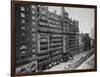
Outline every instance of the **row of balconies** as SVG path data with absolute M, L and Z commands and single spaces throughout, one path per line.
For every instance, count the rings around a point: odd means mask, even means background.
M 38 31 L 45 32 L 49 32 L 58 33 L 62 33 L 62 29 L 57 29 L 45 27 L 41 26 L 43 27 L 38 27 Z
M 40 47 L 43 48 L 47 48 L 48 46 L 48 44 L 40 44 Z
M 61 34 L 51 34 L 51 37 L 57 37 L 55 38 L 63 37 L 63 35 Z
M 48 25 L 51 29 L 52 28 L 62 29 L 62 25 L 49 23 Z
M 62 25 L 60 20 L 58 20 L 48 19 L 47 22 L 51 24 L 60 25 Z
M 47 21 L 47 16 L 45 15 L 40 15 L 40 19 L 38 20 L 43 21 L 41 20 L 46 21 Z
M 69 49 L 70 48 L 78 47 L 78 44 L 71 44 L 73 45 L 69 45 Z
M 55 40 L 55 41 L 58 40 L 62 40 L 63 38 L 63 36 L 57 36 L 57 38 L 55 33 L 55 36 L 50 35 L 52 36 L 50 37 L 52 41 Z
M 50 47 L 50 51 L 53 51 L 62 49 L 63 51 L 63 47 L 62 46 L 59 46 L 55 47 Z
M 58 38 L 59 39 L 55 38 L 53 39 L 51 39 L 50 42 L 62 42 L 63 40 L 61 37 L 60 39 Z
M 57 42 L 55 43 L 51 42 L 50 45 L 53 46 L 58 46 L 64 44 L 61 42 Z
M 39 24 L 41 26 L 43 26 L 48 27 L 48 23 L 43 21 L 39 21 L 38 25 Z
M 62 40 L 58 40 L 54 41 L 50 41 L 50 43 L 62 43 L 64 41 Z
M 40 55 L 46 54 L 50 52 L 48 49 L 44 49 L 46 50 L 41 50 L 37 53 Z
M 52 51 L 52 56 L 55 56 L 61 54 L 62 51 L 61 50 L 57 50 L 53 52 Z
M 67 50 L 72 51 L 73 50 L 74 51 L 78 49 L 80 47 L 74 46 L 76 47 L 69 47 L 69 49 Z
M 50 63 L 50 58 L 49 57 L 45 59 L 38 60 L 38 65 L 44 65 L 48 63 L 49 61 Z
M 51 51 L 58 50 L 64 48 L 60 45 L 52 46 L 50 44 L 50 49 Z M 61 48 L 60 49 L 60 47 L 61 47 Z
M 41 37 L 45 37 L 48 36 L 48 33 L 39 33 Z
M 48 49 L 41 50 L 37 53 L 42 54 L 46 54 L 54 51 L 55 54 L 55 51 L 63 50 L 63 47 L 61 46 L 57 47 L 59 46 L 55 47 L 51 47 L 53 48 L 50 47 L 49 51 Z
M 38 56 L 38 60 L 42 60 L 48 58 L 49 56 L 49 54 L 44 55 Z
M 76 39 L 75 38 L 71 38 L 67 41 L 76 41 Z
M 62 55 L 60 54 L 58 55 L 57 55 L 53 57 L 52 56 L 52 61 L 54 61 L 62 58 Z
M 56 27 L 59 26 L 61 28 L 62 26 L 61 22 L 50 19 L 47 20 L 46 16 L 40 17 L 39 25 L 50 26 L 50 27 Z M 46 20 L 47 20 L 47 21 Z
M 78 44 L 77 43 L 73 41 L 74 42 L 70 41 L 72 42 L 69 42 L 69 46 L 72 45 Z
M 72 44 L 80 42 L 77 40 L 69 40 L 69 44 Z
M 49 28 L 47 27 L 45 27 L 41 26 L 43 27 L 38 27 L 38 31 L 45 32 L 49 32 Z
M 58 33 L 62 33 L 62 29 L 58 29 L 50 28 L 50 32 Z
M 48 42 L 48 39 L 46 38 L 42 38 L 41 37 L 40 42 L 45 43 L 43 42 Z
M 54 28 L 61 29 L 62 27 L 62 25 L 58 24 L 54 24 L 45 22 L 43 21 L 39 21 L 39 25 L 41 26 Z

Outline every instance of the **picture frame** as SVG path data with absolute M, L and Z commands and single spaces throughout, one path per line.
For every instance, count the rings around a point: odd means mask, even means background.
M 72 4 L 62 3 L 39 2 L 31 1 L 22 1 L 12 0 L 11 3 L 11 76 L 22 76 L 35 75 L 54 74 L 69 73 L 84 72 L 97 71 L 97 6 L 95 5 Z M 93 35 L 90 37 L 91 32 L 89 34 L 88 31 L 91 27 L 92 24 L 93 25 L 91 31 Z M 89 66 L 92 68 L 88 68 L 84 67 L 85 63 Z M 89 61 L 91 62 L 86 62 L 91 56 L 94 57 Z M 46 42 L 45 43 L 45 44 L 41 42 L 42 41 Z M 77 58 L 74 60 L 75 55 Z M 69 61 L 72 63 L 68 64 L 68 62 Z M 87 27 L 88 26 L 86 24 L 91 25 Z M 75 21 L 73 18 L 76 18 Z M 86 26 L 83 26 L 83 24 L 86 25 Z M 85 18 L 84 20 L 81 18 Z M 73 60 L 75 61 L 77 62 L 73 62 Z M 83 32 L 87 32 L 88 33 L 85 33 Z M 76 48 L 73 47 L 77 46 L 76 47 Z M 43 16 L 41 15 L 44 14 Z M 71 25 L 72 27 L 69 26 Z M 36 35 L 35 37 L 33 36 Z

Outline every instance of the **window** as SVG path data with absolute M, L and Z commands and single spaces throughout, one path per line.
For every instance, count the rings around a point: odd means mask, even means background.
M 32 16 L 32 20 L 35 20 L 35 16 Z
M 32 21 L 32 25 L 35 25 L 35 23 L 36 22 Z
M 34 33 L 36 29 L 34 28 L 32 28 L 32 30 Z
M 35 41 L 35 38 L 33 38 L 32 41 Z
M 36 34 L 32 33 L 32 36 L 35 37 L 35 35 Z
M 22 36 L 25 36 L 25 33 L 22 33 Z
M 23 45 L 19 48 L 22 49 L 26 49 L 26 47 L 27 46 Z
M 33 54 L 35 51 L 35 49 L 32 49 Z
M 20 53 L 25 54 L 26 51 L 23 51 Z
M 25 30 L 25 26 L 22 26 L 21 29 L 24 30 Z
M 21 17 L 25 17 L 25 13 L 21 13 Z
M 40 20 L 39 24 L 42 25 L 42 22 Z
M 32 48 L 36 47 L 35 46 L 35 44 L 32 44 Z
M 21 6 L 21 11 L 25 11 L 25 7 Z
M 22 18 L 21 23 L 25 23 L 25 20 L 23 19 Z
M 35 7 L 35 5 L 30 6 L 34 9 Z
M 35 14 L 35 12 L 36 11 L 32 10 L 32 14 Z

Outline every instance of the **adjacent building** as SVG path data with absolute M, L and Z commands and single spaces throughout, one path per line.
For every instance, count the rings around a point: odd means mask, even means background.
M 91 49 L 91 44 L 93 43 L 90 43 L 94 41 L 89 37 L 89 33 L 81 33 L 80 36 L 80 43 L 81 49 L 80 47 L 81 51 L 87 51 Z
M 37 37 L 36 26 L 37 28 L 36 21 L 36 13 L 37 15 L 36 11 L 37 13 L 36 8 L 36 6 L 22 5 L 18 4 L 20 5 L 16 5 L 16 72 L 22 72 L 26 70 L 27 71 L 34 71 L 36 70 L 37 60 L 36 61 L 37 51 L 36 53 L 37 49 L 37 40 L 36 42 Z

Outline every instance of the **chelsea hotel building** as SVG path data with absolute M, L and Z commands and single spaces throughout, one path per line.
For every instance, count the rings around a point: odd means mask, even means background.
M 68 60 L 68 58 L 73 56 L 78 53 L 79 53 L 79 30 L 78 25 L 79 27 L 79 23 L 77 20 L 73 20 L 70 18 L 69 18 L 68 14 L 65 10 L 63 6 L 61 9 L 61 15 L 58 15 L 55 10 L 55 12 L 50 12 L 48 9 L 49 6 L 33 5 L 23 5 L 18 4 L 17 6 L 16 4 L 16 73 L 25 72 L 40 72 L 50 68 L 60 63 Z

